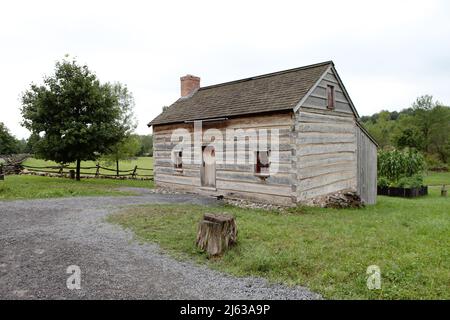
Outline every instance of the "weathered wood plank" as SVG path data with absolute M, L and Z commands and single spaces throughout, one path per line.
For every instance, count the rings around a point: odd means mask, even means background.
M 332 83 L 338 84 L 338 80 L 337 79 L 333 73 L 330 72 L 325 75 L 324 80 L 325 80 L 329 82 L 334 82 Z
M 345 179 L 340 181 L 334 182 L 328 185 L 318 187 L 313 189 L 308 190 L 300 191 L 298 201 L 302 201 L 336 192 L 347 189 L 354 189 L 355 187 L 356 181 L 355 177 L 350 179 Z
M 329 165 L 325 166 L 320 166 L 301 168 L 298 171 L 298 178 L 301 179 L 311 178 L 317 176 L 334 173 L 341 172 L 350 171 L 354 171 L 356 164 L 354 160 L 349 162 L 337 163 L 333 163 Z
M 322 82 L 316 87 L 323 90 L 325 90 L 326 93 L 327 87 L 326 82 Z M 338 93 L 343 94 L 343 93 L 342 89 L 338 86 L 339 87 L 335 87 L 335 93 Z
M 300 111 L 298 115 L 299 117 L 299 122 L 306 122 L 329 123 L 334 124 L 338 123 L 342 123 L 350 125 L 354 125 L 355 121 L 354 117 L 350 115 L 343 115 L 345 116 L 339 115 L 327 114 L 319 113 L 308 111 L 303 111 L 301 108 Z
M 354 134 L 355 130 L 355 126 L 353 125 L 336 124 L 328 123 L 300 123 L 296 125 L 296 130 L 297 128 L 299 132 L 311 132 L 334 133 L 350 133 Z
M 247 172 L 253 172 L 254 170 L 254 164 L 216 164 L 217 171 L 218 170 L 226 171 Z M 290 162 L 288 163 L 277 163 L 278 169 L 278 173 L 291 173 L 293 169 L 292 167 L 292 163 Z
M 355 154 L 354 152 L 343 152 L 339 153 L 331 153 L 315 155 L 305 155 L 297 157 L 297 168 L 303 168 L 341 163 L 343 162 L 356 161 Z
M 264 180 L 254 175 L 254 171 L 248 172 L 234 172 L 218 170 L 216 174 L 216 179 L 227 181 L 240 181 L 258 184 L 259 185 L 271 185 L 275 186 L 280 185 L 285 185 L 290 186 L 293 184 L 292 175 L 290 174 L 282 174 L 280 173 L 272 175 Z
M 267 135 L 269 139 L 272 129 L 275 133 L 275 129 L 280 139 L 287 137 L 289 137 L 292 131 L 291 126 L 286 126 L 283 128 L 277 128 L 273 127 L 265 128 L 260 128 L 255 132 L 262 134 L 263 130 L 267 131 Z M 172 138 L 172 132 L 162 134 L 158 133 L 154 135 L 154 143 L 160 143 L 171 142 Z M 222 136 L 223 136 L 222 140 L 227 141 L 235 137 L 234 131 L 228 132 L 228 135 L 225 130 L 221 130 Z M 194 138 L 193 134 L 191 131 L 190 137 L 193 144 Z M 250 138 L 246 137 L 247 141 Z
M 355 134 L 351 133 L 344 133 L 346 134 L 339 133 L 331 134 L 327 133 L 309 132 L 303 132 L 298 134 L 297 143 L 300 144 L 306 144 L 329 143 L 356 143 L 356 138 Z
M 332 110 L 332 111 L 326 108 L 316 106 L 308 104 L 304 104 L 300 109 L 307 110 L 313 112 L 325 112 L 329 114 L 335 115 L 348 116 L 354 116 L 353 112 L 350 110 L 338 110 L 336 109 Z
M 356 147 L 355 143 L 338 143 L 336 144 L 318 144 L 300 145 L 297 151 L 298 156 L 308 155 L 323 154 L 341 152 L 356 152 Z
M 336 102 L 335 109 L 341 111 L 346 112 L 351 111 L 351 108 L 349 103 L 336 100 Z
M 325 98 L 321 98 L 310 96 L 306 99 L 304 105 L 312 105 L 317 107 L 326 108 L 327 106 L 327 99 Z
M 291 186 L 284 186 L 262 185 L 257 184 L 238 181 L 228 181 L 217 179 L 216 184 L 217 188 L 220 189 L 239 191 L 245 190 L 246 192 L 272 195 L 287 196 L 294 196 Z
M 377 186 L 377 150 L 376 146 L 366 135 L 360 128 L 357 128 L 357 139 L 358 143 L 357 160 L 358 177 L 357 182 L 358 192 L 364 202 L 368 204 L 376 204 Z
M 155 177 L 155 181 L 171 183 L 183 184 L 185 185 L 200 186 L 200 177 L 188 177 L 179 175 L 179 176 L 163 174 L 156 174 Z
M 191 169 L 185 168 L 183 165 L 183 170 L 182 172 L 178 171 L 173 167 L 157 167 L 154 169 L 154 173 L 157 174 L 161 174 L 177 176 L 197 177 L 200 176 L 200 169 Z
M 305 191 L 311 189 L 317 188 L 328 185 L 334 183 L 338 181 L 349 179 L 355 179 L 355 189 L 356 187 L 356 166 L 354 169 L 346 171 L 325 174 L 304 179 L 300 178 L 299 186 L 301 191 Z

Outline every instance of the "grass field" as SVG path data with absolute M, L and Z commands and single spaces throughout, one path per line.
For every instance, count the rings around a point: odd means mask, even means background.
M 28 199 L 79 196 L 114 195 L 130 195 L 130 192 L 126 192 L 118 191 L 117 188 L 124 187 L 134 187 L 153 188 L 153 181 L 129 180 L 101 179 L 83 179 L 78 182 L 66 178 L 46 177 L 23 175 L 11 175 L 6 177 L 4 181 L 0 181 L 0 200 Z M 142 168 L 153 168 L 153 158 L 149 157 L 140 157 L 135 160 L 127 161 L 121 161 L 120 166 L 121 170 L 133 169 L 137 165 Z M 23 164 L 34 167 L 57 166 L 55 162 L 29 158 Z M 96 163 L 92 161 L 85 161 L 80 165 L 83 167 L 95 166 Z M 147 175 L 153 173 L 150 171 L 140 171 L 139 173 Z M 101 169 L 101 173 L 113 174 L 115 173 Z M 94 174 L 97 169 L 83 170 Z M 104 162 L 102 166 L 108 167 Z M 68 164 L 73 167 L 76 164 Z M 53 171 L 57 172 L 57 168 Z
M 450 198 L 439 197 L 439 188 L 430 188 L 430 196 L 410 199 L 379 197 L 377 205 L 358 210 L 343 210 L 312 208 L 298 208 L 287 213 L 261 211 L 227 206 L 223 208 L 188 205 L 165 205 L 137 207 L 109 217 L 109 221 L 130 229 L 143 241 L 157 242 L 164 249 L 178 258 L 188 258 L 216 269 L 239 276 L 262 276 L 272 281 L 306 286 L 330 299 L 450 299 Z M 205 255 L 198 251 L 194 244 L 197 225 L 204 212 L 229 212 L 237 218 L 239 234 L 238 245 L 220 259 L 208 260 Z M 366 271 L 369 265 L 378 265 L 381 269 L 382 285 L 381 290 L 368 290 L 366 285 L 367 277 Z M 429 179 L 447 181 L 445 177 L 434 176 Z
M 25 175 L 6 176 L 5 181 L 0 181 L 0 200 L 29 199 L 79 196 L 116 195 L 130 195 L 133 193 L 118 191 L 117 188 L 122 187 L 132 187 L 153 188 L 153 181 L 131 180 L 99 179 L 83 179 L 78 182 L 70 179 L 64 178 L 45 177 Z
M 450 172 L 438 172 L 440 173 L 434 172 L 430 172 L 425 176 L 424 183 L 426 185 L 441 185 L 446 184 L 449 188 L 450 189 Z
M 151 169 L 153 168 L 153 157 L 139 157 L 133 160 L 127 161 L 120 161 L 119 166 L 119 170 L 132 170 L 136 165 L 140 168 Z M 54 166 L 58 166 L 58 164 L 52 161 L 47 161 L 39 159 L 32 158 L 28 158 L 23 164 L 27 166 L 38 167 Z M 81 167 L 95 167 L 97 162 L 91 161 L 81 161 Z M 115 170 L 116 169 L 115 164 L 111 164 L 100 162 L 101 166 Z M 146 175 L 153 174 L 153 171 L 141 170 L 136 171 L 138 175 Z M 81 171 L 83 172 L 95 174 L 96 170 L 95 168 L 91 169 L 82 169 Z M 116 173 L 108 170 L 100 169 L 100 174 L 114 174 Z M 71 167 L 75 167 L 76 166 L 75 162 L 68 165 Z M 58 169 L 45 169 L 51 171 L 58 172 Z

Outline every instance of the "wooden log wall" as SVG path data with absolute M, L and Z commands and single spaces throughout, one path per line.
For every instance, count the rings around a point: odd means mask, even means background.
M 357 127 L 356 133 L 357 135 L 357 143 L 358 151 L 357 155 L 358 171 L 357 182 L 358 192 L 362 200 L 367 204 L 376 204 L 377 188 L 377 146 L 366 134 L 360 127 Z
M 315 108 L 301 107 L 295 116 L 296 140 L 296 179 L 297 201 L 301 202 L 335 192 L 347 189 L 356 190 L 357 185 L 356 128 L 354 115 L 343 112 Z
M 156 185 L 195 193 L 222 195 L 231 198 L 240 198 L 289 205 L 296 201 L 295 184 L 296 173 L 293 169 L 293 149 L 295 149 L 295 139 L 293 113 L 286 113 L 282 114 L 262 115 L 232 119 L 219 122 L 203 123 L 203 132 L 209 129 L 217 129 L 223 136 L 223 150 L 216 148 L 216 158 L 225 160 L 227 143 L 231 143 L 234 147 L 238 156 L 242 156 L 247 162 L 230 164 L 225 162 L 216 162 L 216 191 L 205 190 L 201 187 L 200 172 L 200 164 L 183 164 L 183 172 L 176 171 L 171 160 L 171 155 L 178 142 L 172 142 L 171 138 L 173 130 L 182 128 L 188 130 L 191 140 L 191 144 L 182 147 L 193 149 L 194 140 L 193 136 L 194 128 L 193 123 L 187 124 L 160 125 L 154 127 L 154 177 Z M 254 164 L 250 160 L 254 157 L 247 151 L 258 143 L 252 138 L 248 138 L 245 144 L 245 150 L 238 149 L 238 142 L 232 137 L 226 137 L 227 129 L 259 130 L 265 128 L 269 132 L 273 129 L 277 129 L 279 133 L 279 158 L 270 157 L 271 167 L 278 167 L 278 172 L 265 179 L 254 175 Z M 270 144 L 270 133 L 267 140 Z

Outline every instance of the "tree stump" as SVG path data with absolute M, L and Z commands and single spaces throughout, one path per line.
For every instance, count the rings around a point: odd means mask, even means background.
M 229 215 L 224 214 L 214 215 L 216 214 L 205 213 L 203 219 L 199 224 L 196 243 L 199 248 L 207 252 L 209 256 L 219 256 L 236 243 L 237 239 L 237 228 L 235 218 Z

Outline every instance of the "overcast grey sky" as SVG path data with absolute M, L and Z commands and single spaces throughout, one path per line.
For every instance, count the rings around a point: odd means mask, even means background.
M 137 132 L 141 134 L 151 133 L 146 124 L 158 114 L 164 105 L 169 105 L 179 97 L 179 77 L 188 73 L 200 76 L 203 86 L 334 59 L 337 69 L 361 115 L 369 115 L 382 109 L 397 110 L 409 106 L 416 97 L 423 94 L 431 94 L 444 103 L 450 104 L 450 1 L 383 1 L 235 1 L 157 1 L 48 1 L 14 1 L 2 2 L 0 14 L 0 93 L 0 118 L 17 138 L 28 137 L 28 132 L 20 126 L 19 96 L 32 82 L 41 83 L 43 75 L 52 73 L 55 61 L 63 58 L 66 53 L 89 65 L 102 81 L 119 81 L 126 84 L 133 93 L 136 101 L 136 114 L 139 121 Z

